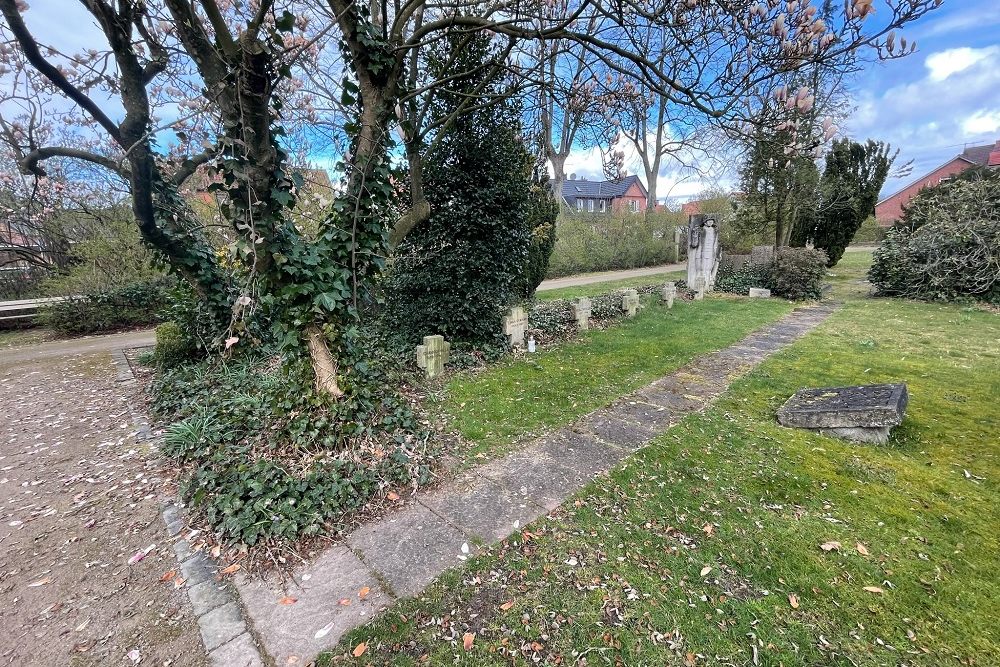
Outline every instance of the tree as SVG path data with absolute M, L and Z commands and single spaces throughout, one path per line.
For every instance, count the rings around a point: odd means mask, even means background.
M 434 137 L 434 148 L 424 157 L 424 189 L 431 207 L 431 216 L 401 242 L 389 282 L 389 297 L 396 330 L 407 332 L 412 341 L 430 333 L 441 334 L 452 340 L 491 344 L 501 338 L 501 313 L 520 297 L 519 288 L 532 239 L 532 157 L 521 139 L 520 110 L 514 99 L 476 108 L 457 117 Z M 449 88 L 436 91 L 431 111 L 434 118 L 451 117 L 472 95 L 490 99 L 506 85 L 493 66 L 503 53 L 485 33 L 477 33 L 470 39 L 457 29 L 438 48 L 428 61 L 433 76 L 450 79 Z
M 821 20 L 809 3 L 740 6 L 690 2 L 678 5 L 572 0 L 557 19 L 541 3 L 512 6 L 476 1 L 462 7 L 465 14 L 421 0 L 360 4 L 350 0 L 261 0 L 255 3 L 225 3 L 214 0 L 82 0 L 108 42 L 82 54 L 63 54 L 40 43 L 25 22 L 21 0 L 0 0 L 4 48 L 16 85 L 3 101 L 20 103 L 29 120 L 14 133 L 22 170 L 41 177 L 49 159 L 85 160 L 115 174 L 128 184 L 134 215 L 142 236 L 195 291 L 228 347 L 238 344 L 250 318 L 266 316 L 290 366 L 308 365 L 317 393 L 333 400 L 343 395 L 351 331 L 389 251 L 431 214 L 418 165 L 409 169 L 410 208 L 393 221 L 391 161 L 394 127 L 406 133 L 408 100 L 449 86 L 446 78 L 413 86 L 412 72 L 421 66 L 421 56 L 455 29 L 469 33 L 491 31 L 522 53 L 536 43 L 557 41 L 611 63 L 620 57 L 634 65 L 634 74 L 682 104 L 721 123 L 757 122 L 746 102 L 754 91 L 769 90 L 785 74 L 868 46 L 887 59 L 913 51 L 893 32 L 935 8 L 939 0 L 892 0 L 876 15 L 871 0 L 853 0 L 835 23 Z M 345 119 L 341 186 L 318 236 L 308 239 L 289 222 L 300 180 L 289 168 L 286 131 L 302 75 L 319 54 L 339 50 L 341 67 L 328 70 L 339 76 L 342 104 L 353 111 Z M 218 178 L 214 188 L 226 197 L 221 213 L 234 234 L 231 260 L 242 268 L 239 280 L 222 265 L 199 223 L 177 190 L 200 165 L 210 166 Z M 644 38 L 651 26 L 669 33 L 677 49 L 672 57 L 687 64 L 677 77 L 664 72 L 645 52 Z M 41 144 L 35 129 L 54 113 L 65 116 L 87 142 Z M 164 132 L 188 123 L 178 151 L 163 151 L 157 144 Z M 71 113 L 46 102 L 60 97 L 73 103 Z M 179 104 L 183 110 L 164 121 L 157 118 Z M 525 76 L 516 57 L 508 68 Z
M 866 218 L 873 215 L 878 196 L 898 153 L 882 142 L 869 140 L 863 145 L 848 139 L 835 141 L 826 156 L 825 167 L 820 187 L 822 201 L 811 233 L 807 233 L 809 221 L 804 221 L 800 228 L 800 236 L 811 239 L 816 248 L 824 250 L 828 256 L 828 265 L 832 267 L 836 264 Z

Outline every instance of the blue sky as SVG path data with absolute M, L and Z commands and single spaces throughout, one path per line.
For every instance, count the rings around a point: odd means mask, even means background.
M 861 142 L 868 138 L 886 141 L 899 150 L 899 164 L 913 160 L 913 174 L 908 178 L 888 180 L 883 189 L 883 195 L 890 194 L 961 152 L 964 146 L 991 143 L 1000 140 L 1000 0 L 945 0 L 941 6 L 901 32 L 908 40 L 917 39 L 918 50 L 906 58 L 871 64 L 851 85 L 855 106 L 843 128 L 843 133 Z M 696 196 L 712 182 L 694 179 L 674 184 L 668 174 L 662 172 L 657 194 L 681 201 Z M 567 162 L 567 170 L 589 178 L 603 179 L 599 150 L 576 152 Z M 723 187 L 734 187 L 735 175 L 730 172 L 718 184 Z M 631 173 L 641 173 L 639 162 L 628 163 Z M 885 11 L 880 1 L 875 5 Z
M 867 138 L 884 140 L 899 148 L 901 161 L 913 159 L 913 178 L 929 171 L 962 151 L 965 144 L 985 144 L 1000 140 L 1000 0 L 945 0 L 942 6 L 908 28 L 904 34 L 918 42 L 918 52 L 903 59 L 876 64 L 864 72 L 853 87 L 856 108 L 845 128 L 849 135 L 860 140 Z M 888 181 L 882 193 L 888 194 L 900 188 L 908 179 Z
M 1000 0 L 944 0 L 943 5 L 903 31 L 904 36 L 918 41 L 918 51 L 904 59 L 872 64 L 852 84 L 855 107 L 843 131 L 856 140 L 881 139 L 900 149 L 900 161 L 914 160 L 913 179 L 960 153 L 966 144 L 992 143 L 1000 139 Z M 100 34 L 80 4 L 63 0 L 32 0 L 25 20 L 39 36 L 72 52 L 100 41 Z M 599 150 L 576 151 L 567 162 L 566 170 L 590 178 L 603 178 Z M 666 174 L 660 180 L 659 195 L 686 199 L 696 195 L 712 183 L 691 179 L 674 185 Z M 909 181 L 896 179 L 888 181 L 882 194 L 891 193 Z M 634 163 L 629 171 L 641 172 Z M 882 1 L 874 4 L 885 11 Z M 732 184 L 732 176 L 722 185 Z

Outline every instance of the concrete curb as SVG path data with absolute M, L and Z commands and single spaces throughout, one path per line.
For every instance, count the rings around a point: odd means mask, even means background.
M 181 515 L 181 507 L 172 499 L 165 499 L 161 505 L 161 513 L 168 535 L 176 540 L 173 545 L 190 603 L 197 621 L 209 663 L 214 667 L 265 667 L 254 638 L 248 629 L 238 597 L 228 583 L 217 581 L 218 567 L 204 552 L 192 550 L 188 541 L 180 536 L 185 524 Z M 137 382 L 122 348 L 111 352 L 117 371 L 117 383 L 134 391 Z M 130 396 L 128 405 L 136 431 L 136 442 L 147 442 L 153 439 L 151 429 L 143 411 L 138 410 Z

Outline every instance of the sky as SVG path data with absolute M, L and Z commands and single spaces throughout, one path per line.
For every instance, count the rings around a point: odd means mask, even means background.
M 887 196 L 954 157 L 968 145 L 990 144 L 1000 140 L 1000 0 L 945 0 L 941 6 L 901 32 L 908 40 L 917 39 L 918 48 L 915 53 L 902 59 L 873 64 L 851 86 L 855 107 L 843 129 L 843 134 L 860 141 L 870 138 L 887 142 L 900 151 L 897 164 L 913 160 L 913 170 L 909 178 L 888 179 L 882 192 Z M 679 201 L 694 197 L 712 182 L 692 178 L 678 183 L 667 173 L 661 172 L 657 194 Z M 576 151 L 567 162 L 567 173 L 574 172 L 583 177 L 603 180 L 600 151 Z M 629 172 L 642 174 L 641 166 L 634 161 Z M 734 185 L 731 177 L 719 183 L 724 187 Z
M 917 39 L 918 52 L 904 58 L 870 65 L 851 85 L 855 106 L 843 128 L 844 135 L 862 141 L 868 138 L 886 141 L 899 150 L 899 162 L 914 161 L 911 177 L 888 180 L 882 194 L 888 195 L 960 153 L 966 145 L 982 145 L 1000 140 L 1000 0 L 944 0 L 942 6 L 902 31 L 909 40 Z M 30 28 L 45 40 L 71 51 L 84 49 L 101 36 L 80 4 L 66 0 L 32 0 L 25 16 Z M 676 202 L 692 198 L 711 185 L 734 186 L 732 175 L 716 183 L 689 176 L 681 180 L 665 170 L 659 181 L 658 194 Z M 593 179 L 603 179 L 600 150 L 575 150 L 567 161 L 566 172 Z M 632 173 L 643 173 L 634 155 L 628 156 L 626 165 Z

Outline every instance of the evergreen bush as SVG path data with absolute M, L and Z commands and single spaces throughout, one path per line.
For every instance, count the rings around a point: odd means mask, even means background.
M 770 289 L 774 295 L 791 300 L 818 299 L 822 293 L 822 281 L 826 274 L 828 260 L 825 252 L 817 249 L 799 248 L 782 248 L 775 258 L 771 272 Z

